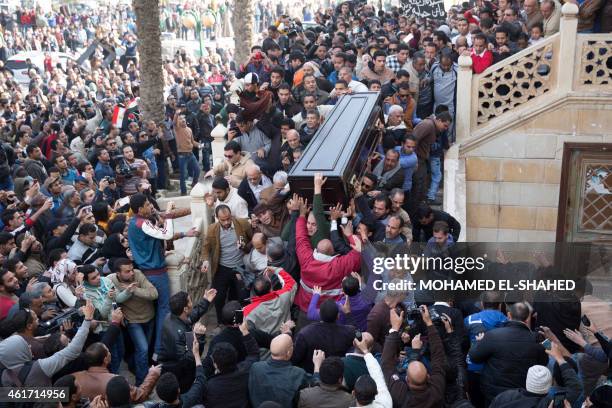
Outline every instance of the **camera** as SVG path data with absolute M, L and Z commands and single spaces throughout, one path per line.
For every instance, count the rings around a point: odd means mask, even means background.
M 415 306 L 406 310 L 405 317 L 407 324 L 410 325 L 410 322 L 422 322 L 422 317 L 419 306 Z M 434 324 L 442 324 L 442 318 L 440 314 L 436 310 L 433 306 L 428 306 L 429 315 L 431 319 Z
M 62 324 L 67 321 L 72 321 L 75 326 L 81 325 L 84 319 L 84 317 L 80 312 L 78 308 L 71 308 L 62 313 L 47 321 L 40 323 L 38 327 L 38 333 L 42 336 L 49 334 L 55 331 L 55 330 L 59 330 Z M 99 312 L 96 310 L 95 314 L 99 314 L 97 317 L 93 316 L 98 320 L 100 320 Z

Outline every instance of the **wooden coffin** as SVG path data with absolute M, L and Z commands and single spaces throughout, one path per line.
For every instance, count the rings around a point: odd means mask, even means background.
M 343 96 L 337 103 L 291 170 L 289 174 L 289 180 L 292 190 L 312 202 L 314 186 L 313 182 L 314 174 L 320 172 L 328 179 L 322 190 L 322 198 L 326 208 L 339 202 L 347 205 L 351 195 L 353 184 L 364 174 L 367 159 L 380 141 L 381 134 L 375 125 L 379 119 L 383 120 L 380 92 L 367 92 Z

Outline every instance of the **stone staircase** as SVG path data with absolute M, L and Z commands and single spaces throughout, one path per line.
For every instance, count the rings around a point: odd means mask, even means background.
M 466 228 L 462 229 L 461 240 L 488 242 L 507 241 L 555 241 L 563 151 L 567 143 L 612 143 L 612 34 L 577 34 L 577 6 L 567 2 L 563 7 L 560 32 L 490 67 L 479 75 L 473 75 L 471 57 L 460 56 L 457 86 L 457 112 L 456 116 L 457 142 L 451 147 L 445 159 L 444 192 L 444 209 L 455 216 Z

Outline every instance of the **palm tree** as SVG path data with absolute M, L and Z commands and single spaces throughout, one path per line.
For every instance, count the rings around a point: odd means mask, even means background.
M 235 0 L 232 12 L 232 23 L 234 35 L 234 41 L 235 45 L 234 58 L 237 64 L 247 63 L 250 53 L 250 49 L 253 44 L 253 17 L 254 13 L 252 0 Z
M 164 84 L 162 66 L 159 0 L 133 0 L 133 6 L 136 16 L 136 23 L 138 35 L 138 41 L 139 61 L 141 78 L 140 87 L 140 99 L 139 108 L 142 120 L 153 120 L 158 123 L 164 119 L 164 105 L 163 92 Z

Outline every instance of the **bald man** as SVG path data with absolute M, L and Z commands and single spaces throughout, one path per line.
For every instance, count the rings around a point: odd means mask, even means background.
M 390 312 L 391 328 L 385 342 L 382 357 L 382 369 L 392 397 L 394 405 L 416 407 L 434 407 L 442 405 L 444 400 L 445 382 L 445 355 L 442 341 L 432 321 L 427 307 L 421 305 L 420 310 L 422 320 L 426 327 L 431 356 L 431 369 L 430 373 L 421 361 L 414 361 L 409 364 L 407 371 L 406 382 L 402 381 L 398 376 L 395 369 L 399 352 L 402 344 L 400 330 L 404 321 L 404 311 L 399 315 L 394 307 Z M 419 349 L 423 346 L 419 337 L 412 341 L 412 349 Z
M 345 357 L 343 357 L 344 367 L 344 384 L 349 391 L 353 390 L 356 381 L 361 375 L 368 374 L 366 363 L 364 358 L 365 354 L 370 353 L 374 344 L 374 338 L 369 332 L 362 332 L 362 339 L 363 345 L 367 348 L 367 353 L 363 352 L 357 348 L 351 353 L 347 353 Z
M 315 375 L 308 374 L 301 368 L 291 365 L 291 359 L 293 352 L 293 341 L 290 335 L 280 334 L 273 339 L 270 345 L 271 359 L 254 363 L 250 370 L 249 381 L 249 393 L 252 407 L 259 407 L 263 402 L 272 400 L 278 403 L 283 407 L 292 407 L 294 399 L 299 390 L 304 387 L 313 385 L 318 377 L 319 368 L 325 357 L 324 353 L 319 350 L 313 355 L 313 363 L 315 367 Z
M 246 176 L 242 181 L 238 188 L 238 193 L 247 203 L 249 212 L 250 214 L 260 201 L 260 194 L 265 188 L 272 185 L 271 179 L 262 173 L 260 167 L 255 164 L 247 167 L 245 172 Z
M 294 303 L 301 309 L 297 325 L 299 329 L 308 322 L 306 315 L 313 293 L 314 286 L 321 286 L 320 304 L 327 299 L 338 299 L 342 294 L 342 280 L 354 271 L 359 273 L 361 266 L 361 242 L 357 239 L 351 245 L 353 249 L 346 254 L 335 256 L 333 245 L 329 239 L 321 239 L 313 251 L 307 227 L 307 221 L 306 217 L 308 210 L 304 203 L 301 203 L 299 210 L 300 214 L 296 223 L 296 251 L 301 271 L 301 283 Z

